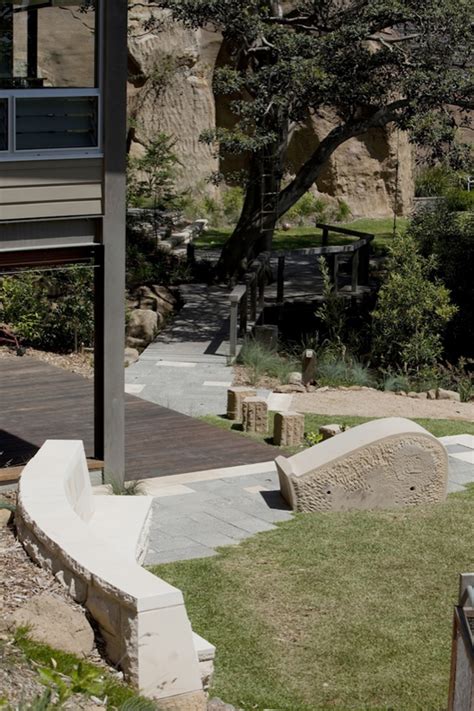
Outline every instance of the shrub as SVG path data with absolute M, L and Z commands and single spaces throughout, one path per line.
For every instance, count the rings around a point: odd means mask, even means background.
M 442 284 L 432 277 L 437 262 L 432 257 L 426 258 L 419 253 L 414 239 L 409 233 L 395 238 L 391 244 L 387 264 L 387 277 L 379 292 L 375 309 L 372 313 L 373 323 L 373 354 L 382 367 L 391 367 L 406 373 L 417 373 L 424 366 L 436 363 L 443 353 L 442 336 L 446 326 L 456 312 L 456 307 L 451 303 L 449 290 Z
M 91 346 L 93 342 L 94 320 L 94 294 L 92 270 L 80 267 L 70 267 L 66 269 L 41 273 L 28 272 L 4 277 L 0 280 L 0 320 L 10 325 L 14 332 L 30 346 L 60 352 L 77 350 L 80 345 Z
M 242 188 L 236 186 L 230 187 L 225 190 L 222 195 L 222 201 L 223 213 L 228 224 L 233 225 L 237 223 L 241 213 L 243 205 L 243 197 L 244 197 Z
M 316 379 L 319 385 L 336 387 L 341 386 L 351 386 L 353 385 L 370 387 L 374 385 L 375 380 L 369 368 L 356 359 L 349 356 L 342 356 L 334 352 L 329 349 L 318 354 L 316 370 Z
M 285 218 L 290 222 L 302 226 L 310 222 L 314 222 L 316 220 L 323 220 L 325 216 L 327 207 L 327 203 L 324 199 L 316 197 L 313 193 L 307 192 L 287 211 Z
M 452 171 L 443 166 L 432 166 L 422 170 L 416 178 L 415 183 L 415 197 L 440 197 L 445 196 L 447 192 L 455 183 L 455 176 Z
M 446 193 L 446 209 L 450 212 L 461 212 L 474 211 L 474 191 L 470 192 L 460 187 L 451 187 Z
M 398 373 L 394 374 L 390 373 L 385 376 L 383 383 L 383 390 L 387 392 L 394 392 L 407 391 L 411 390 L 409 379 L 403 374 Z
M 436 255 L 435 274 L 449 289 L 458 310 L 446 331 L 446 349 L 450 360 L 457 360 L 461 355 L 474 356 L 474 321 L 472 317 L 474 310 L 474 281 L 472 277 L 474 270 L 474 213 L 460 214 L 450 213 L 441 207 L 433 212 L 425 212 L 413 219 L 408 229 L 409 233 L 417 243 L 424 256 Z
M 175 206 L 175 202 L 178 198 L 175 187 L 176 171 L 178 160 L 174 152 L 175 141 L 164 133 L 160 133 L 151 140 L 145 148 L 143 156 L 136 158 L 129 158 L 127 174 L 128 201 L 130 205 L 138 207 L 153 207 L 161 209 L 169 209 Z
M 290 373 L 299 368 L 299 364 L 295 360 L 279 355 L 275 349 L 272 349 L 253 339 L 247 339 L 242 348 L 239 355 L 238 362 L 245 366 L 248 370 L 250 381 L 252 385 L 257 385 L 261 378 L 265 376 L 276 378 L 282 383 L 287 383 Z

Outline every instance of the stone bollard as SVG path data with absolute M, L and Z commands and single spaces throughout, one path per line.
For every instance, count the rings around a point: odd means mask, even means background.
M 287 412 L 276 412 L 274 418 L 274 430 L 273 439 L 275 445 L 282 446 L 294 446 L 302 443 L 304 436 L 304 427 L 305 421 L 304 414 L 289 411 Z
M 246 432 L 258 434 L 266 434 L 268 431 L 268 407 L 265 399 L 256 397 L 248 397 L 243 401 L 242 408 L 242 418 L 244 431 Z
M 241 386 L 239 387 L 233 387 L 227 390 L 227 419 L 233 420 L 242 421 L 242 404 L 244 399 L 250 397 L 256 397 L 256 390 L 245 386 Z
M 319 432 L 322 436 L 322 440 L 324 441 L 333 437 L 343 432 L 344 430 L 341 425 L 335 424 L 328 424 L 319 428 Z

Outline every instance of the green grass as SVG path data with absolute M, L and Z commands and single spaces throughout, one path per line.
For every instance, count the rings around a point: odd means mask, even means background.
M 414 421 L 418 423 L 432 434 L 437 437 L 462 434 L 474 434 L 474 422 L 470 421 L 456 420 L 414 418 Z M 367 418 L 355 416 L 335 415 L 305 414 L 305 432 L 317 432 L 320 426 L 327 424 L 338 424 L 353 427 L 375 418 Z M 236 431 L 242 435 L 272 444 L 273 428 L 273 417 L 270 412 L 269 423 L 269 432 L 266 436 L 243 433 L 241 424 L 230 420 L 223 416 L 208 415 L 201 418 L 210 424 L 226 429 Z
M 445 504 L 388 512 L 359 512 L 298 515 L 269 532 L 259 534 L 234 547 L 222 549 L 216 557 L 157 566 L 151 570 L 183 591 L 194 630 L 217 646 L 216 671 L 212 693 L 247 711 L 269 709 L 284 711 L 384 711 L 441 711 L 447 704 L 452 615 L 456 599 L 459 573 L 472 569 L 472 520 L 474 512 L 474 490 L 464 493 L 450 496 Z
M 273 248 L 285 250 L 321 246 L 322 231 L 313 227 L 296 227 L 287 231 L 277 230 L 274 237 Z M 385 251 L 393 234 L 393 218 L 373 219 L 365 218 L 341 224 L 341 227 L 347 227 L 361 231 L 375 234 L 374 247 L 375 251 Z M 218 248 L 222 246 L 232 232 L 232 228 L 221 228 L 210 230 L 196 238 L 194 243 L 197 248 Z M 339 245 L 354 241 L 350 238 L 333 233 L 329 239 L 329 245 Z M 405 228 L 408 221 L 404 218 L 399 218 L 397 223 L 399 231 Z

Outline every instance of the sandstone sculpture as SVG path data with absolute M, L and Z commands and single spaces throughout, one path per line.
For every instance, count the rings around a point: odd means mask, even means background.
M 282 495 L 294 510 L 302 512 L 315 511 L 339 511 L 355 509 L 383 509 L 443 501 L 446 495 L 448 468 L 448 460 L 445 448 L 439 441 L 418 424 L 403 418 L 385 418 L 360 425 L 289 458 L 278 457 L 276 461 Z
M 227 389 L 227 418 L 231 420 L 242 421 L 242 403 L 247 398 L 256 396 L 256 390 L 245 386 L 238 386 Z
M 245 432 L 257 434 L 266 434 L 268 431 L 268 407 L 265 398 L 249 397 L 243 401 L 242 408 L 242 419 Z
M 275 445 L 282 446 L 296 446 L 302 443 L 304 435 L 304 414 L 288 411 L 286 412 L 276 412 L 274 418 L 274 429 L 273 440 Z

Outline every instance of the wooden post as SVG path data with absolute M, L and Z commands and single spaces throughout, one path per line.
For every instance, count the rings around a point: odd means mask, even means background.
M 231 310 L 230 311 L 230 323 L 229 346 L 229 353 L 231 358 L 235 357 L 237 352 L 238 322 L 238 314 L 239 298 L 236 296 L 231 294 L 230 299 Z
M 277 303 L 283 303 L 284 299 L 284 283 L 285 261 L 285 256 L 283 255 L 278 257 L 277 285 Z
M 190 242 L 187 245 L 187 263 L 192 266 L 195 262 L 195 247 L 194 243 Z
M 303 352 L 302 361 L 302 381 L 303 385 L 309 384 L 315 380 L 316 374 L 316 356 L 315 352 L 311 349 L 307 349 Z
M 338 292 L 338 284 L 339 262 L 339 254 L 334 254 L 333 276 L 334 290 L 337 295 Z
M 329 231 L 328 227 L 326 226 L 323 227 L 322 238 L 322 246 L 326 246 L 328 245 Z
M 352 292 L 355 293 L 357 292 L 358 284 L 359 260 L 359 250 L 357 250 L 353 253 L 352 264 Z
M 254 272 L 251 277 L 249 281 L 250 303 L 250 321 L 255 324 L 257 317 L 257 272 Z
M 247 332 L 248 310 L 248 287 L 244 293 L 240 301 L 240 328 L 239 328 L 241 336 L 245 336 Z
M 13 79 L 13 41 L 14 37 L 13 30 L 13 3 L 0 4 L 0 35 L 1 39 L 0 44 L 0 78 L 4 80 Z
M 27 75 L 28 79 L 36 79 L 38 76 L 38 9 L 33 8 L 27 11 Z
M 359 250 L 359 265 L 358 278 L 359 284 L 367 285 L 369 281 L 369 274 L 370 252 L 370 244 L 368 243 Z

